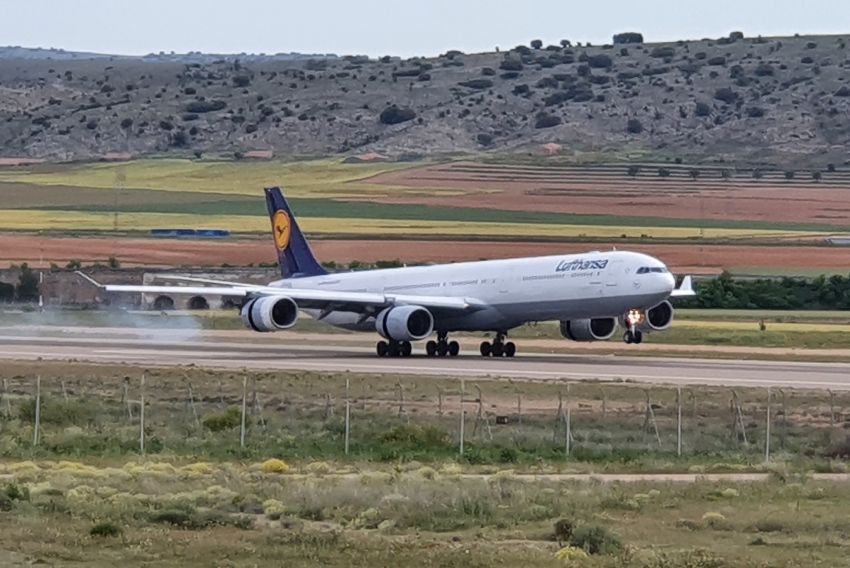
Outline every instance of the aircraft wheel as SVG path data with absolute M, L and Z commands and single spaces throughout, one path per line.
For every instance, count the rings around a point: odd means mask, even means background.
M 482 357 L 489 357 L 492 352 L 492 347 L 489 341 L 485 341 L 480 344 L 480 353 Z
M 516 345 L 512 342 L 507 342 L 504 346 L 504 353 L 505 357 L 511 358 L 515 356 L 516 352 Z
M 432 357 L 436 355 L 437 351 L 437 342 L 431 340 L 426 343 L 426 352 L 427 356 Z
M 448 354 L 453 357 L 459 356 L 460 348 L 459 343 L 456 341 L 452 341 L 448 343 Z
M 379 357 L 384 357 L 388 355 L 389 349 L 389 344 L 385 341 L 379 341 L 376 346 L 376 352 Z
M 391 341 L 388 345 L 387 355 L 391 357 L 397 357 L 399 354 L 399 345 L 396 341 Z
M 412 352 L 412 347 L 411 342 L 405 341 L 400 344 L 400 349 L 399 349 L 401 356 L 407 357 L 411 356 Z
M 624 343 L 628 344 L 632 344 L 633 342 L 633 335 L 631 331 L 626 331 L 624 334 L 623 339 Z
M 493 343 L 491 351 L 493 357 L 501 357 L 504 353 L 504 345 L 501 343 Z
M 640 330 L 634 332 L 634 338 L 633 343 L 638 344 L 642 343 L 643 338 L 643 334 Z
M 437 343 L 437 354 L 441 357 L 443 357 L 447 355 L 449 350 L 448 345 L 446 341 L 441 341 Z

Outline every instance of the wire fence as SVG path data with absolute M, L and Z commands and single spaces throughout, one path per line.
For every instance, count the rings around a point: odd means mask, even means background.
M 22 376 L 3 379 L 0 406 L 0 451 L 6 455 L 48 452 L 63 454 L 167 453 L 201 455 L 259 453 L 298 457 L 346 457 L 388 460 L 426 458 L 430 452 L 472 461 L 491 459 L 508 462 L 524 459 L 634 459 L 647 455 L 688 458 L 696 456 L 770 461 L 777 454 L 826 458 L 846 456 L 845 409 L 850 408 L 850 395 L 844 392 L 704 387 L 642 386 L 626 383 L 480 381 L 344 376 L 249 374 L 205 374 L 199 370 L 179 376 L 162 371 L 130 376 L 97 377 Z

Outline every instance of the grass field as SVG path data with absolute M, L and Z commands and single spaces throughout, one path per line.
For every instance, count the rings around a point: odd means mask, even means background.
M 513 236 L 525 238 L 554 237 L 572 238 L 579 237 L 611 239 L 621 238 L 694 239 L 698 238 L 740 240 L 756 238 L 768 239 L 818 236 L 814 233 L 749 229 L 708 229 L 679 227 L 573 225 L 506 223 L 459 221 L 405 220 L 361 218 L 299 217 L 299 223 L 305 232 L 316 235 L 393 236 L 405 236 L 496 237 Z M 268 231 L 268 217 L 264 216 L 176 213 L 120 213 L 119 218 L 119 230 L 146 231 L 157 228 L 219 228 L 241 233 L 264 233 Z M 32 230 L 37 228 L 52 231 L 112 231 L 115 219 L 114 212 L 67 211 L 0 209 L 0 230 Z
M 0 404 L 0 533 L 0 561 L 7 566 L 68 562 L 90 565 L 252 566 L 285 561 L 287 566 L 562 566 L 659 568 L 849 566 L 846 479 L 813 479 L 811 471 L 845 473 L 847 463 L 830 457 L 847 449 L 842 417 L 850 410 L 850 393 L 787 391 L 774 399 L 772 464 L 763 464 L 765 393 L 759 389 L 737 389 L 748 443 L 730 433 L 728 390 L 711 386 L 684 390 L 684 456 L 676 457 L 676 389 L 655 387 L 649 390 L 660 438 L 646 425 L 645 389 L 627 384 L 572 383 L 567 401 L 572 411 L 572 454 L 564 454 L 564 429 L 557 426 L 557 396 L 563 384 L 478 380 L 490 426 L 475 425 L 477 397 L 468 398 L 465 455 L 458 455 L 459 382 L 450 378 L 404 378 L 405 411 L 399 416 L 398 378 L 389 376 L 268 373 L 247 374 L 248 399 L 245 449 L 238 444 L 243 375 L 192 368 L 179 371 L 148 369 L 145 396 L 146 456 L 139 453 L 141 369 L 126 366 L 57 363 L 3 364 L 0 375 L 8 387 Z M 642 472 L 649 476 L 633 482 L 566 479 L 564 474 Z M 34 374 L 41 375 L 41 439 L 33 448 Z M 351 452 L 343 453 L 345 379 L 351 381 Z M 732 474 L 724 479 L 674 483 L 653 473 Z M 566 545 L 565 554 L 589 557 L 566 562 L 555 556 Z M 742 482 L 747 471 L 768 473 L 758 480 Z M 521 422 L 515 404 L 518 392 L 523 398 Z M 495 424 L 494 415 L 508 416 L 508 424 Z
M 52 220 L 60 230 L 78 220 L 86 230 L 109 230 L 113 225 L 99 221 L 101 215 L 118 211 L 127 215 L 142 214 L 139 230 L 185 220 L 177 215 L 189 215 L 186 226 L 198 226 L 213 222 L 233 231 L 259 231 L 248 217 L 266 217 L 260 189 L 272 185 L 283 185 L 300 217 L 310 219 L 350 219 L 374 235 L 384 228 L 369 226 L 372 221 L 468 222 L 505 224 L 512 234 L 533 236 L 562 236 L 556 229 L 524 225 L 570 225 L 563 236 L 636 237 L 646 236 L 659 239 L 701 238 L 706 239 L 740 238 L 769 239 L 816 236 L 846 231 L 846 226 L 832 223 L 794 223 L 757 220 L 697 219 L 596 214 L 580 215 L 545 211 L 512 211 L 500 209 L 498 199 L 488 208 L 439 205 L 439 197 L 472 193 L 489 194 L 486 182 L 476 189 L 413 187 L 367 183 L 370 177 L 422 164 L 349 164 L 328 160 L 297 162 L 224 162 L 177 160 L 142 160 L 116 164 L 51 165 L 0 170 L 0 194 L 6 208 L 23 209 L 19 212 L 3 211 L 1 229 L 50 229 Z M 373 202 L 376 197 L 433 197 L 433 203 L 412 205 Z M 57 211 L 48 218 L 39 217 L 33 210 Z M 429 225 L 427 229 L 437 232 L 444 228 L 439 225 Z M 492 233 L 481 230 L 469 234 L 474 236 Z M 116 186 L 127 188 L 114 195 Z M 82 219 L 70 215 L 91 214 Z M 321 226 L 309 231 L 322 232 Z
M 229 162 L 161 159 L 157 160 L 142 160 L 113 164 L 84 164 L 69 166 L 40 166 L 0 170 L 0 182 L 19 183 L 41 186 L 65 186 L 111 190 L 117 186 L 119 177 L 123 176 L 122 187 L 169 191 L 258 196 L 264 187 L 282 185 L 292 197 L 356 197 L 371 193 L 386 195 L 395 191 L 391 187 L 362 184 L 352 187 L 345 185 L 350 181 L 367 178 L 382 173 L 410 167 L 410 164 L 344 164 L 336 160 L 322 160 L 295 162 L 262 161 Z

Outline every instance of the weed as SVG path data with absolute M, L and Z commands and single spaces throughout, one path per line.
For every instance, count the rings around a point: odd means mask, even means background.
M 614 554 L 618 552 L 622 549 L 622 542 L 618 536 L 605 527 L 600 525 L 587 525 L 576 528 L 570 538 L 570 545 L 584 550 L 590 554 Z
M 102 537 L 115 537 L 120 536 L 123 532 L 122 528 L 108 521 L 96 523 L 90 530 L 89 533 L 91 536 Z

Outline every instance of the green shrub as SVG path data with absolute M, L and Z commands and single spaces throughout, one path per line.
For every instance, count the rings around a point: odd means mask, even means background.
M 587 64 L 592 68 L 601 69 L 607 69 L 611 67 L 613 63 L 611 57 L 605 54 L 596 54 L 598 55 L 589 56 L 587 60 Z
M 381 123 L 388 125 L 394 125 L 412 120 L 417 117 L 415 111 L 409 108 L 401 108 L 395 105 L 391 105 L 382 111 L 379 119 Z
M 41 398 L 40 419 L 43 424 L 52 424 L 62 426 L 76 425 L 78 426 L 92 423 L 97 415 L 97 409 L 93 408 L 83 400 L 56 400 L 48 398 Z M 20 402 L 18 415 L 22 422 L 33 423 L 35 419 L 35 399 L 31 399 Z
M 644 128 L 642 124 L 637 118 L 632 118 L 627 121 L 627 125 L 626 129 L 628 133 L 634 134 L 638 134 L 642 133 Z
M 614 554 L 618 552 L 622 549 L 622 543 L 619 537 L 605 527 L 600 525 L 585 525 L 574 530 L 570 539 L 570 545 L 583 549 L 590 554 Z
M 20 486 L 15 483 L 8 483 L 3 492 L 8 499 L 12 501 L 30 501 L 30 494 L 29 489 L 25 486 Z
M 574 524 L 570 519 L 562 518 L 554 523 L 554 538 L 561 546 L 570 541 L 574 531 Z
M 500 69 L 507 71 L 521 71 L 523 68 L 523 64 L 521 60 L 516 58 L 507 58 L 500 63 Z
M 110 522 L 101 522 L 96 524 L 90 529 L 89 533 L 91 536 L 102 537 L 115 537 L 120 536 L 124 531 L 119 527 Z
M 206 100 L 204 101 L 194 101 L 187 104 L 185 108 L 187 113 L 198 114 L 213 112 L 223 110 L 227 106 L 226 102 L 219 100 Z
M 543 112 L 539 112 L 535 117 L 535 125 L 534 125 L 536 129 L 548 128 L 556 126 L 562 123 L 562 119 L 558 116 L 553 115 Z
M 670 46 L 659 46 L 652 49 L 650 56 L 654 58 L 669 58 L 675 56 L 675 51 L 674 47 Z
M 241 425 L 241 408 L 234 406 L 221 413 L 213 414 L 205 416 L 202 423 L 204 427 L 212 432 L 219 432 L 235 428 Z
M 460 86 L 479 90 L 491 88 L 493 85 L 493 81 L 488 79 L 474 79 L 465 81 L 459 83 Z
M 738 98 L 738 94 L 730 88 L 724 87 L 716 90 L 714 94 L 714 98 L 728 104 L 734 103 Z

